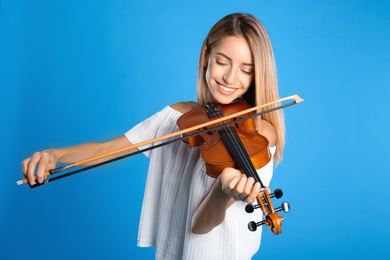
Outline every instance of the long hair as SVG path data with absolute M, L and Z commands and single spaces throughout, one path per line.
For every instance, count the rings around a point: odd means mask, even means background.
M 279 99 L 277 80 L 274 56 L 271 43 L 268 35 L 265 29 L 259 20 L 250 14 L 235 13 L 226 16 L 216 23 L 211 29 L 202 45 L 198 67 L 197 90 L 199 106 L 203 106 L 208 102 L 213 100 L 206 81 L 205 76 L 207 68 L 206 62 L 212 48 L 222 39 L 229 36 L 240 36 L 245 38 L 249 45 L 253 56 L 255 73 L 254 80 L 248 90 L 243 96 L 250 105 L 255 106 L 268 103 Z M 276 144 L 276 152 L 274 158 L 276 164 L 281 161 L 285 142 L 285 129 L 283 111 L 279 110 L 273 112 L 267 113 L 256 119 L 256 124 L 259 129 L 262 118 L 272 124 L 276 132 L 277 137 Z

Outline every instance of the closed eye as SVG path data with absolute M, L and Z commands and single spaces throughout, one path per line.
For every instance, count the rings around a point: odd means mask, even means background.
M 219 61 L 220 60 L 216 59 L 216 63 L 219 65 L 224 66 L 228 65 L 228 63 Z
M 252 73 L 252 71 L 241 70 L 242 72 L 248 75 L 251 75 Z

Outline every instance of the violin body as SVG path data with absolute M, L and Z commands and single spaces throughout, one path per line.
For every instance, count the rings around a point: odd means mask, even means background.
M 205 163 L 206 167 L 206 174 L 215 178 L 221 173 L 224 168 L 230 167 L 239 169 L 239 167 L 226 146 L 222 141 L 218 131 L 214 130 L 210 130 L 201 135 L 191 136 L 182 140 L 192 147 L 199 147 L 201 150 L 201 157 Z M 237 122 L 233 122 L 229 127 L 234 128 L 237 133 L 255 168 L 258 169 L 266 165 L 271 159 L 271 155 L 269 151 L 268 142 L 267 138 L 259 134 L 255 126 L 254 118 L 250 118 L 243 121 Z M 194 126 L 214 120 L 208 117 L 208 109 L 204 107 L 185 113 L 178 119 L 177 124 L 180 129 L 187 129 Z M 240 111 L 250 108 L 249 104 L 240 100 L 229 105 L 213 105 L 215 109 L 222 111 L 223 115 L 218 115 L 215 117 L 227 116 Z M 218 124 L 227 123 L 241 118 L 235 118 Z M 245 118 L 249 114 L 245 114 L 240 117 Z M 202 128 L 197 131 L 203 131 L 206 129 Z M 209 128 L 216 126 L 212 125 Z M 192 132 L 186 134 L 192 134 Z

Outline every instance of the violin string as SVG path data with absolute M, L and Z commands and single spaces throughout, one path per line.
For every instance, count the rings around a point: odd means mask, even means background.
M 258 175 L 256 170 L 252 171 L 250 170 L 255 168 L 251 165 L 252 163 L 246 150 L 244 152 L 245 147 L 243 146 L 241 141 L 237 132 L 234 127 L 232 127 L 228 125 L 229 126 L 223 126 L 222 129 L 223 129 L 230 134 L 227 135 L 227 138 L 232 145 L 233 143 L 233 145 L 238 153 L 238 155 L 240 158 L 241 162 L 243 162 L 245 166 L 245 168 L 249 170 L 249 172 L 244 172 L 248 177 L 251 177 L 255 179 L 256 182 L 258 179 L 261 186 L 261 188 L 265 188 L 259 176 Z M 262 201 L 262 203 L 258 202 L 262 207 L 261 206 L 264 216 L 265 216 L 271 211 L 270 207 L 271 205 L 272 204 L 268 203 L 268 198 L 264 192 L 263 192 L 260 198 Z M 219 118 L 224 117 L 220 114 L 222 113 L 216 113 L 215 111 L 212 112 L 213 116 L 214 117 Z M 240 169 L 242 170 L 244 171 L 244 169 Z
M 225 126 L 221 128 L 223 129 L 230 134 L 226 135 L 230 142 L 235 148 L 241 160 L 244 164 L 246 169 L 253 169 L 253 167 L 251 167 L 252 162 L 251 162 L 249 157 L 244 147 L 239 137 L 235 128 L 229 126 Z M 257 176 L 257 172 L 255 173 L 253 172 L 251 171 L 246 173 L 250 175 L 249 176 L 254 178 L 255 180 L 260 179 L 253 175 L 256 174 Z M 214 117 L 221 118 L 222 118 L 222 115 L 215 112 L 213 112 Z
M 249 169 L 249 164 L 248 160 L 245 155 L 245 152 L 243 151 L 241 146 L 240 146 L 238 138 L 239 138 L 237 133 L 234 128 L 230 127 L 224 127 L 225 131 L 229 132 L 229 134 L 227 136 L 230 141 L 234 146 L 237 151 L 239 156 L 240 156 L 241 161 L 245 164 L 246 168 Z M 246 173 L 253 177 L 253 173 L 249 172 Z

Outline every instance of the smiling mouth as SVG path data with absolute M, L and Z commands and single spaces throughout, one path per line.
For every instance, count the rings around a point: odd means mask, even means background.
M 223 93 L 229 93 L 229 94 L 234 92 L 236 89 L 237 88 L 231 88 L 224 85 L 218 83 L 219 88 L 221 89 Z

